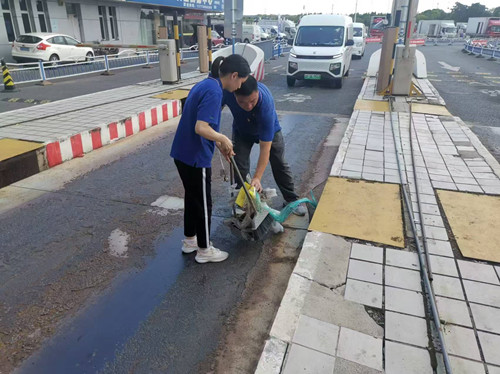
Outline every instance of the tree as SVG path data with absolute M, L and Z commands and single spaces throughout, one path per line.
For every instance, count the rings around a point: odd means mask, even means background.
M 453 7 L 452 6 L 451 12 L 450 14 L 452 19 L 456 22 L 467 22 L 469 17 L 468 12 L 468 6 L 458 2 L 457 1 Z
M 450 14 L 441 9 L 430 9 L 418 14 L 417 17 L 417 22 L 421 20 L 439 20 L 450 19 Z
M 492 12 L 492 16 L 496 17 L 500 17 L 500 7 L 495 7 L 497 8 L 492 9 L 491 14 Z
M 472 5 L 468 7 L 468 17 L 484 17 L 489 16 L 492 14 L 487 10 L 486 6 L 483 5 L 479 3 L 473 3 Z

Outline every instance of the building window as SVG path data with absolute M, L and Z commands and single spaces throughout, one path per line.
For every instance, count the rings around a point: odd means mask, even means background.
M 109 40 L 109 34 L 107 25 L 106 10 L 106 6 L 98 6 L 99 18 L 100 25 L 101 35 L 102 40 Z
M 111 34 L 112 39 L 119 39 L 116 12 L 116 7 L 108 7 L 109 13 L 109 19 Z
M 21 12 L 21 16 L 24 28 L 24 33 L 28 33 L 36 31 L 34 27 L 33 28 L 30 19 L 30 15 L 28 5 L 28 1 L 26 0 L 19 0 L 20 8 Z
M 7 36 L 9 42 L 13 42 L 15 39 L 15 28 L 13 22 L 13 18 L 10 7 L 9 0 L 1 0 L 1 5 L 4 22 L 6 30 Z
M 46 6 L 43 0 L 37 0 L 36 3 L 36 9 L 38 17 L 41 32 L 47 32 L 49 31 L 48 27 L 47 18 Z

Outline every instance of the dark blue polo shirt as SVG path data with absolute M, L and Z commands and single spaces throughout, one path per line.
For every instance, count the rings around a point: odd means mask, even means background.
M 174 138 L 170 155 L 173 158 L 193 167 L 206 168 L 210 168 L 215 146 L 215 142 L 206 139 L 195 133 L 195 125 L 198 120 L 207 122 L 215 131 L 219 132 L 220 127 L 221 109 L 221 103 L 223 94 L 222 85 L 219 79 L 209 77 L 198 83 L 191 89 L 182 111 L 182 115 Z
M 238 136 L 248 138 L 256 143 L 260 141 L 272 141 L 276 132 L 281 130 L 276 111 L 273 98 L 268 88 L 263 84 L 258 81 L 259 99 L 257 104 L 249 113 L 239 106 L 233 93 L 224 90 L 222 105 L 227 105 L 231 111 L 233 118 L 233 130 Z

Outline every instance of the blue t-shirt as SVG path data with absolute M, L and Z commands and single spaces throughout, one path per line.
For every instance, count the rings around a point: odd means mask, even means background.
M 221 109 L 221 104 L 223 92 L 220 80 L 209 77 L 198 83 L 192 88 L 186 100 L 172 146 L 170 156 L 190 166 L 202 168 L 210 168 L 215 146 L 215 142 L 204 138 L 195 132 L 195 125 L 198 120 L 207 122 L 215 131 L 219 132 L 220 127 Z
M 233 131 L 240 136 L 248 138 L 256 143 L 260 141 L 268 142 L 273 140 L 275 133 L 281 130 L 276 111 L 273 98 L 268 88 L 263 84 L 258 81 L 259 98 L 257 104 L 252 110 L 248 112 L 241 108 L 237 102 L 234 94 L 224 90 L 222 105 L 227 105 L 231 111 L 233 118 Z

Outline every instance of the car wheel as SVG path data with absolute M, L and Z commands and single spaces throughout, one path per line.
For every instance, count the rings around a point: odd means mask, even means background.
M 349 76 L 349 68 L 345 73 L 344 75 L 345 77 Z
M 334 81 L 334 87 L 338 89 L 342 88 L 344 79 L 343 77 L 341 78 L 336 78 Z
M 250 42 L 249 39 L 245 38 L 247 39 L 244 39 L 244 43 L 249 43 Z
M 86 55 L 86 61 L 88 62 L 92 60 L 94 56 L 92 52 L 88 52 Z
M 294 77 L 288 76 L 287 77 L 287 86 L 289 87 L 293 87 L 295 85 L 296 79 Z
M 59 56 L 56 54 L 54 54 L 49 57 L 49 62 L 52 62 L 52 66 L 54 66 L 58 64 L 57 62 L 60 60 Z

